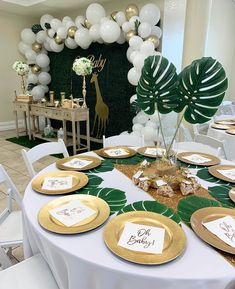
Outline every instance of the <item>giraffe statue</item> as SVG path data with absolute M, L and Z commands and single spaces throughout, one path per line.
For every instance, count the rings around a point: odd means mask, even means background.
M 97 122 L 98 120 L 97 133 L 96 137 L 101 137 L 103 133 L 105 133 L 109 115 L 109 109 L 107 105 L 104 102 L 101 94 L 99 85 L 97 77 L 98 77 L 97 73 L 93 73 L 91 78 L 90 83 L 94 83 L 96 91 L 96 96 L 95 115 L 94 122 L 92 132 L 93 135 L 94 131 Z

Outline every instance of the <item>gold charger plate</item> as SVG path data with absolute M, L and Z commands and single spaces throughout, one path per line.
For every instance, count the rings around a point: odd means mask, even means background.
M 81 188 L 85 186 L 88 182 L 88 177 L 83 173 L 70 171 L 66 171 L 58 172 L 60 171 L 56 171 L 52 172 L 46 173 L 37 177 L 33 179 L 32 184 L 32 189 L 36 191 L 43 194 L 50 195 L 56 195 L 68 193 L 72 192 Z M 69 177 L 67 176 L 72 176 L 72 188 L 60 190 L 48 190 L 42 189 L 43 183 L 45 178 L 48 177 Z
M 96 228 L 105 222 L 109 216 L 110 212 L 110 209 L 108 205 L 104 200 L 92 195 L 83 195 L 75 194 L 77 195 L 72 195 L 58 198 L 48 203 L 41 208 L 38 214 L 38 221 L 41 226 L 47 230 L 55 233 L 64 234 L 75 234 L 89 231 Z M 85 205 L 96 211 L 96 214 L 95 214 L 76 224 L 72 226 L 68 227 L 63 224 L 57 220 L 49 214 L 49 210 L 62 206 L 74 200 L 79 200 Z
M 235 203 L 235 188 L 231 188 L 233 189 L 230 189 L 229 194 L 230 199 Z
M 218 120 L 213 122 L 216 124 L 229 125 L 235 125 L 235 120 L 233 119 L 226 119 L 228 120 L 224 119 L 222 120 Z
M 214 247 L 226 252 L 233 254 L 235 254 L 235 248 L 232 247 L 227 244 L 221 240 L 215 235 L 209 231 L 206 227 L 203 226 L 203 222 L 209 222 L 226 216 L 229 215 L 235 219 L 235 211 L 234 209 L 230 209 L 218 207 L 208 207 L 197 210 L 193 213 L 190 220 L 191 224 L 192 227 L 195 233 L 204 241 Z
M 211 166 L 216 165 L 220 163 L 220 159 L 212 155 L 204 153 L 198 152 L 182 152 L 177 154 L 177 158 L 181 161 L 185 163 L 201 166 Z M 194 154 L 196 154 L 209 159 L 212 160 L 207 162 L 201 163 L 197 163 L 186 159 L 183 157 L 189 156 Z
M 226 133 L 228 134 L 235 135 L 235 129 L 230 129 L 226 130 Z
M 119 215 L 111 220 L 104 228 L 104 240 L 108 248 L 115 254 L 120 257 L 124 259 L 135 263 L 149 265 L 153 265 L 165 263 L 170 261 L 174 259 L 180 255 L 184 250 L 186 246 L 186 237 L 184 232 L 180 226 L 170 219 L 162 215 L 156 213 L 143 211 L 134 211 Z M 142 252 L 132 251 L 117 245 L 124 228 L 126 222 L 131 222 L 136 224 L 140 224 L 157 227 L 164 228 L 165 232 L 164 245 L 162 254 L 155 254 Z
M 231 128 L 232 128 L 231 125 L 218 124 L 214 123 L 216 124 L 212 124 L 211 127 L 215 129 L 223 130 L 227 130 Z
M 92 169 L 98 167 L 101 163 L 101 159 L 98 158 L 93 156 L 84 156 L 76 155 L 74 156 L 68 157 L 61 159 L 57 160 L 56 164 L 57 168 L 58 168 L 62 170 L 81 171 Z M 92 161 L 92 163 L 91 163 L 86 166 L 82 168 L 74 168 L 69 166 L 63 165 L 66 163 L 74 159 L 75 158 L 88 161 Z
M 235 180 L 233 180 L 219 173 L 217 170 L 235 169 L 235 166 L 233 165 L 215 165 L 217 166 L 213 166 L 209 168 L 208 167 L 208 172 L 215 177 L 222 180 L 227 181 L 231 183 L 235 183 Z
M 153 158 L 164 156 L 159 154 L 156 155 L 145 153 L 145 150 L 148 148 L 154 148 L 161 149 L 163 153 L 164 151 L 165 153 L 165 149 L 160 147 L 152 146 L 144 146 L 146 147 L 142 147 L 138 149 L 137 148 L 137 152 L 142 155 L 145 156 Z M 174 151 L 172 150 L 170 150 L 169 154 L 171 157 L 174 153 Z
M 128 158 L 134 156 L 137 152 L 135 150 L 125 146 L 113 146 L 111 147 L 106 147 L 95 151 L 97 154 L 103 157 L 108 158 L 116 158 L 114 159 L 119 158 L 119 159 Z M 115 156 L 111 156 L 106 153 L 105 154 L 105 150 L 116 149 L 121 149 L 119 148 L 126 150 L 124 151 L 128 152 L 128 155 Z

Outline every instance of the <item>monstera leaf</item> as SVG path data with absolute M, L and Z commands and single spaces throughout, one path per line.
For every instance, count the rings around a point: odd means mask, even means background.
M 178 112 L 182 111 L 186 107 L 184 114 L 185 120 L 192 124 L 199 123 L 203 123 L 209 121 L 216 112 L 223 99 L 226 90 L 228 85 L 226 75 L 224 70 L 221 64 L 216 60 L 210 57 L 203 57 L 203 58 L 193 61 L 191 65 L 187 66 L 179 75 L 179 84 L 178 88 L 179 94 L 179 105 L 174 110 Z
M 208 191 L 210 195 L 222 203 L 223 203 L 224 206 L 229 206 L 227 207 L 235 208 L 235 206 L 234 202 L 230 199 L 229 194 L 229 190 L 230 192 L 231 187 L 227 186 L 216 186 L 212 187 L 208 187 Z
M 167 60 L 167 59 L 160 55 L 157 55 L 149 57 L 145 60 L 140 79 L 138 83 L 137 90 L 137 101 L 139 106 L 145 113 L 150 114 L 154 114 L 156 107 L 160 113 L 168 113 L 177 107 L 178 103 L 178 96 L 176 88 L 178 79 L 175 66 Z

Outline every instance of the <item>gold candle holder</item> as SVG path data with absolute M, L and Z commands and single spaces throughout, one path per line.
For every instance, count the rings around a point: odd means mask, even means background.
M 61 100 L 62 103 L 65 99 L 65 92 L 60 92 Z
M 54 91 L 49 91 L 50 103 L 50 104 L 54 104 Z
M 82 93 L 84 101 L 83 100 L 82 108 L 87 108 L 86 101 L 86 85 L 85 76 L 83 76 L 83 82 Z

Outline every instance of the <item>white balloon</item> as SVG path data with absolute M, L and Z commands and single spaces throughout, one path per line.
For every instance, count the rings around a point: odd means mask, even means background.
M 160 12 L 159 7 L 154 4 L 150 3 L 145 5 L 141 8 L 139 16 L 141 21 L 142 22 L 146 22 L 152 25 L 156 25 L 159 22 L 160 18 Z
M 68 29 L 73 26 L 76 26 L 74 22 L 73 21 L 69 21 L 65 23 L 65 28 Z
M 144 22 L 140 24 L 138 28 L 138 33 L 142 38 L 146 38 L 147 37 L 151 34 L 152 28 L 152 27 L 149 23 L 145 22 Z
M 111 20 L 107 17 L 102 17 L 100 21 L 100 24 L 103 24 L 105 22 Z
M 75 23 L 78 28 L 83 27 L 85 19 L 85 17 L 83 16 L 77 16 L 75 20 Z
M 131 53 L 135 50 L 131 47 L 130 46 L 127 50 L 126 55 L 129 62 L 131 63 L 130 54 L 131 56 Z
M 41 67 L 45 67 L 49 65 L 50 61 L 49 57 L 45 54 L 41 54 L 43 53 L 39 54 L 38 54 L 36 58 L 36 63 Z
M 96 41 L 100 44 L 103 44 L 104 42 L 102 38 L 100 38 Z
M 144 136 L 144 139 L 148 141 L 151 140 L 153 140 L 155 137 L 156 133 L 155 129 L 149 126 L 145 127 L 144 127 L 142 132 Z
M 27 81 L 28 85 L 30 83 L 37 84 L 38 82 L 38 76 L 32 73 L 28 75 Z
M 135 124 L 137 123 L 137 117 L 136 116 L 132 119 L 132 123 Z
M 40 43 L 41 44 L 46 40 L 47 36 L 47 35 L 46 31 L 42 30 L 40 31 L 36 34 L 36 42 Z
M 61 27 L 59 27 L 57 31 L 57 36 L 58 36 L 63 39 L 66 39 L 67 35 L 67 29 L 63 26 Z
M 100 26 L 100 35 L 103 40 L 108 43 L 112 43 L 116 41 L 119 37 L 121 32 L 119 25 L 114 21 L 110 20 L 105 22 Z
M 49 37 L 52 38 L 55 36 L 56 32 L 54 29 L 48 29 L 47 32 Z
M 92 41 L 91 36 L 90 38 L 89 30 L 86 28 L 82 28 L 78 29 L 75 33 L 75 37 L 74 39 L 77 44 L 82 48 L 84 49 L 88 48 Z
M 54 40 L 55 39 L 51 39 L 50 44 L 51 49 L 55 52 L 57 52 L 57 53 L 62 51 L 64 48 L 64 44 L 62 44 L 58 45 Z
M 91 26 L 89 30 L 89 34 L 91 38 L 93 41 L 97 41 L 100 37 L 100 26 L 99 24 L 95 24 Z
M 133 64 L 137 71 L 141 72 L 142 69 L 144 65 L 145 55 L 141 53 L 137 52 L 139 53 L 134 57 L 133 62 Z
M 122 30 L 126 33 L 131 30 L 131 25 L 129 21 L 125 22 L 122 24 Z
M 42 16 L 40 20 L 40 24 L 43 29 L 46 30 L 48 29 L 45 27 L 46 22 L 47 23 L 50 24 L 51 20 L 55 18 L 54 17 L 48 14 L 46 14 Z
M 31 45 L 29 45 L 21 41 L 18 46 L 19 50 L 22 54 L 24 54 L 28 51 L 31 50 Z
M 62 26 L 62 23 L 59 19 L 55 18 L 51 20 L 50 23 L 52 29 L 56 31 L 58 30 L 58 28 Z
M 43 68 L 42 67 L 41 71 L 48 72 L 50 71 L 50 67 L 48 66 Z
M 121 135 L 128 135 L 129 134 L 128 131 L 124 131 L 119 134 Z
M 137 86 L 140 76 L 140 74 L 134 67 L 130 69 L 127 76 L 128 80 L 132 85 Z
M 86 17 L 89 22 L 89 23 L 94 24 L 98 24 L 100 21 L 103 16 L 104 18 L 106 14 L 105 10 L 102 5 L 101 5 L 97 3 L 91 3 L 87 8 L 86 13 Z
M 162 31 L 160 27 L 156 26 L 152 26 L 152 28 L 151 35 L 155 35 L 160 39 L 162 35 Z
M 130 104 L 137 100 L 137 94 L 136 94 L 132 95 L 132 97 L 130 99 Z
M 38 76 L 38 78 L 39 82 L 43 85 L 48 85 L 51 81 L 51 77 L 49 73 L 47 72 L 41 72 Z
M 40 85 L 37 86 L 41 88 L 43 88 L 41 89 L 45 92 L 43 93 L 47 93 L 49 90 L 48 86 L 40 84 Z
M 73 49 L 77 48 L 78 46 L 78 45 L 75 41 L 75 40 L 71 38 L 68 38 L 65 40 L 65 44 L 68 48 Z
M 48 51 L 52 51 L 51 46 L 50 48 L 50 44 L 51 38 L 47 37 L 43 44 L 46 50 Z
M 143 125 L 139 123 L 137 123 L 133 125 L 132 128 L 133 131 L 137 131 L 141 132 L 143 128 Z
M 131 47 L 133 47 L 133 49 L 138 50 L 139 50 L 141 45 L 143 42 L 142 38 L 138 36 L 135 35 L 131 37 L 129 41 L 130 48 Z
M 121 11 L 119 12 L 115 15 L 115 21 L 119 24 L 117 25 L 122 26 L 123 23 L 126 22 L 126 17 L 124 12 Z
M 149 117 L 142 111 L 141 111 L 137 114 L 136 119 L 137 117 L 137 123 L 142 124 L 144 124 L 148 121 Z
M 135 30 L 136 21 L 139 22 L 140 22 L 140 18 L 137 16 L 132 16 L 129 20 L 130 25 L 132 30 Z
M 37 53 L 31 49 L 27 51 L 26 50 L 25 56 L 27 59 L 27 60 L 31 61 L 35 61 L 36 59 Z
M 157 110 L 151 115 L 150 116 L 150 121 L 153 122 L 158 122 L 159 121 L 158 118 L 158 114 Z
M 143 135 L 142 134 L 140 131 L 136 130 L 132 132 L 131 131 L 130 135 L 139 136 L 139 137 Z
M 134 60 L 134 59 L 139 53 L 140 52 L 135 50 L 130 54 L 130 59 L 132 64 Z
M 147 126 L 151 127 L 155 129 L 157 128 L 157 123 L 152 121 L 151 122 L 151 117 L 150 115 L 150 120 L 148 121 L 147 122 L 145 126 L 147 127 Z
M 123 31 L 122 30 L 118 39 L 117 38 L 117 43 L 120 44 L 122 44 L 126 42 L 125 35 Z
M 35 35 L 31 29 L 27 28 L 26 27 L 23 31 L 22 29 L 21 35 L 21 39 L 22 37 L 23 42 L 30 45 L 30 44 L 34 43 L 36 38 Z
M 71 17 L 67 16 L 65 16 L 62 20 L 62 24 L 65 25 L 66 25 L 67 22 L 72 21 Z
M 33 96 L 34 100 L 39 100 L 44 97 L 44 95 L 45 93 L 43 88 L 38 85 L 34 87 L 31 92 Z
M 154 49 L 154 45 L 151 41 L 147 40 L 143 42 L 140 48 L 140 52 L 146 55 L 147 56 L 148 56 L 152 54 L 153 54 L 155 47 Z

